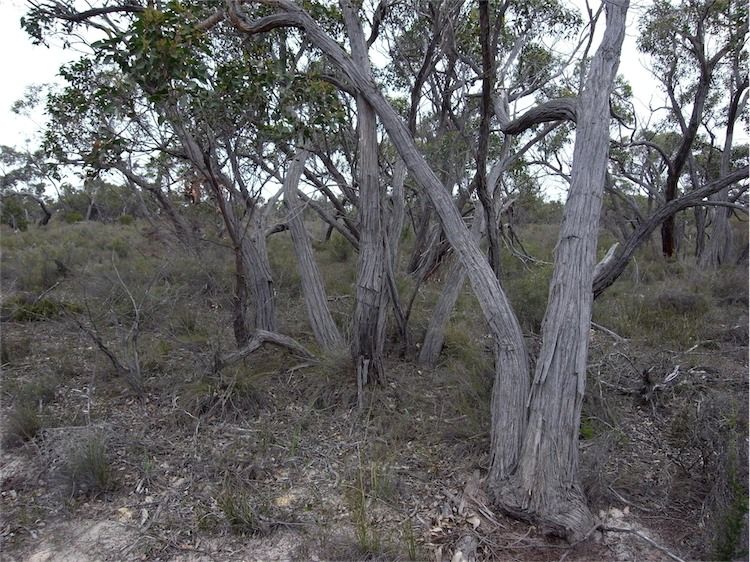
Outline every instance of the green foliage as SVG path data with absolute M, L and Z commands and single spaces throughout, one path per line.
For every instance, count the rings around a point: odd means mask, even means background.
M 18 401 L 22 403 L 33 404 L 40 406 L 45 405 L 53 401 L 57 387 L 60 382 L 58 378 L 50 374 L 39 374 L 30 381 L 21 386 L 15 394 Z
M 4 197 L 0 202 L 0 221 L 12 228 L 22 231 L 27 230 L 29 225 L 26 213 L 26 209 L 23 204 L 21 199 L 17 197 Z
M 345 497 L 350 511 L 354 526 L 356 540 L 360 555 L 376 556 L 382 552 L 382 542 L 381 537 L 372 520 L 370 510 L 370 500 L 367 487 L 370 475 L 360 460 L 354 484 L 346 492 Z
M 77 211 L 69 211 L 62 213 L 62 217 L 65 222 L 69 224 L 80 222 L 84 220 L 83 214 Z
M 579 433 L 580 439 L 585 440 L 589 440 L 593 439 L 596 435 L 596 429 L 595 424 L 593 419 L 589 418 L 582 418 L 580 424 Z
M 257 378 L 240 367 L 229 369 L 219 377 L 203 377 L 186 385 L 181 396 L 185 408 L 197 416 L 218 416 L 222 419 L 233 421 L 240 419 L 244 416 L 255 416 L 267 402 L 267 398 L 258 385 Z
M 43 321 L 59 317 L 69 313 L 77 313 L 81 312 L 81 307 L 76 304 L 63 302 L 49 298 L 43 298 L 35 300 L 30 300 L 26 295 L 20 295 L 3 304 L 3 309 L 8 311 L 12 319 L 18 322 Z
M 637 337 L 659 341 L 671 344 L 692 345 L 703 329 L 703 319 L 710 309 L 710 301 L 701 293 L 679 288 L 662 288 L 658 286 L 646 288 L 637 294 L 605 294 L 595 302 L 594 320 L 605 325 L 624 337 Z
M 748 494 L 747 483 L 741 478 L 736 458 L 732 458 L 727 469 L 727 479 L 731 498 L 729 507 L 723 516 L 722 531 L 718 538 L 715 550 L 715 556 L 717 560 L 733 560 L 748 556 L 747 544 L 741 543 L 742 534 L 747 524 L 748 504 Z
M 349 261 L 354 251 L 354 249 L 349 241 L 346 240 L 342 235 L 335 231 L 326 245 L 329 250 L 331 257 L 336 261 L 343 263 Z
M 532 265 L 528 271 L 523 272 L 518 275 L 508 279 L 505 285 L 509 297 L 512 303 L 518 319 L 523 329 L 535 333 L 540 333 L 546 309 L 549 290 L 549 285 L 552 275 L 552 265 Z

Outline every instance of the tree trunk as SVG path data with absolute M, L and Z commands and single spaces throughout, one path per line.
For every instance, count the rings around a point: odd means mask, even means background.
M 396 274 L 397 270 L 401 235 L 405 217 L 405 204 L 404 185 L 406 174 L 406 166 L 399 157 L 394 168 L 390 201 L 390 215 L 386 236 L 386 273 L 390 299 L 401 343 L 401 351 L 402 357 L 410 345 L 410 341 L 407 324 L 408 320 L 403 309 L 396 282 Z M 382 306 L 387 307 L 387 302 Z
M 729 221 L 731 214 L 730 209 L 719 206 L 713 210 L 713 226 L 708 246 L 701 256 L 700 264 L 703 268 L 716 269 L 721 265 L 729 263 L 734 250 L 734 244 L 733 233 Z M 733 136 L 736 120 L 743 106 L 742 97 L 748 86 L 748 80 L 747 75 L 742 82 L 733 89 L 730 102 L 725 140 L 720 163 L 720 175 L 724 176 L 729 173 L 731 166 L 731 155 L 733 143 Z M 716 200 L 720 202 L 729 202 L 729 189 L 727 188 L 718 193 Z
M 436 364 L 443 346 L 445 329 L 463 287 L 466 277 L 466 273 L 460 261 L 456 259 L 451 266 L 440 295 L 431 316 L 417 362 L 431 367 Z M 483 212 L 479 204 L 474 211 L 471 233 L 478 242 L 480 238 L 483 220 Z
M 378 179 L 379 173 L 376 116 L 372 106 L 364 96 L 357 94 L 358 165 L 357 176 L 359 185 L 360 223 L 360 247 L 356 288 L 356 300 L 353 321 L 352 353 L 357 372 L 359 407 L 363 406 L 364 400 L 363 389 L 370 382 L 384 382 L 383 354 L 385 331 L 385 309 L 384 294 L 386 290 L 385 259 L 385 231 L 383 221 L 382 196 Z M 369 61 L 363 32 L 355 9 L 348 0 L 340 0 L 352 51 L 352 56 L 361 71 L 369 78 Z
M 609 97 L 617 70 L 625 28 L 628 0 L 607 3 L 607 25 L 602 42 L 595 55 L 577 109 L 578 118 L 569 192 L 555 255 L 555 265 L 549 293 L 549 301 L 542 328 L 542 345 L 529 398 L 528 423 L 517 468 L 508 479 L 501 478 L 493 458 L 489 479 L 501 507 L 514 515 L 537 521 L 547 532 L 565 537 L 570 541 L 581 539 L 595 524 L 578 481 L 578 437 L 587 365 L 588 345 L 593 297 L 592 284 L 601 209 L 608 158 L 609 134 Z M 494 434 L 504 431 L 503 427 L 494 426 Z
M 707 197 L 748 177 L 748 166 L 746 165 L 731 172 L 725 176 L 687 193 L 667 204 L 663 205 L 639 225 L 636 230 L 624 244 L 616 256 L 596 277 L 593 282 L 593 289 L 595 298 L 600 295 L 619 278 L 637 249 L 648 239 L 651 233 L 655 230 L 669 217 L 682 210 L 698 205 Z
M 305 228 L 302 214 L 303 208 L 299 204 L 297 196 L 297 190 L 302 172 L 309 153 L 304 149 L 300 149 L 293 159 L 284 179 L 284 202 L 289 214 L 287 222 L 290 231 L 301 279 L 302 290 L 310 324 L 316 339 L 322 348 L 328 351 L 332 351 L 344 348 L 344 342 L 330 313 L 323 281 L 314 257 L 308 234 Z
M 410 176 L 425 190 L 441 222 L 446 237 L 464 266 L 496 344 L 495 353 L 495 385 L 493 389 L 493 427 L 503 429 L 494 432 L 492 453 L 496 469 L 503 477 L 515 466 L 526 421 L 525 409 L 529 383 L 528 359 L 520 326 L 507 298 L 483 253 L 466 226 L 452 198 L 418 150 L 412 137 L 400 116 L 388 102 L 369 76 L 306 12 L 288 0 L 278 0 L 276 5 L 285 12 L 280 25 L 293 25 L 304 30 L 310 41 L 330 58 L 349 80 L 352 86 L 375 110 L 400 156 L 404 161 Z M 267 21 L 251 22 L 235 16 L 232 23 L 239 29 L 251 34 L 268 30 Z

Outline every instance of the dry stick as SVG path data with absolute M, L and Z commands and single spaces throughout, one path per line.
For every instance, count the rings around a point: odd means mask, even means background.
M 677 562 L 685 562 L 684 560 L 640 532 L 632 529 L 624 528 L 602 526 L 598 528 L 603 532 L 611 532 L 630 533 L 636 535 L 647 542 L 655 548 L 661 551 Z
M 607 335 L 611 337 L 618 342 L 625 341 L 625 338 L 624 338 L 613 331 L 607 328 L 592 321 L 591 325 L 593 329 L 600 331 Z

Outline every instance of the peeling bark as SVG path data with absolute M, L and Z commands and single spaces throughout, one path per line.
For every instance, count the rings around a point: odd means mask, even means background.
M 594 518 L 589 509 L 578 479 L 578 436 L 585 383 L 593 297 L 591 289 L 609 147 L 609 98 L 619 62 L 629 0 L 607 3 L 607 25 L 602 41 L 592 62 L 576 112 L 578 118 L 569 192 L 555 254 L 555 264 L 549 292 L 548 305 L 542 327 L 542 346 L 537 362 L 528 405 L 528 421 L 518 465 L 509 478 L 502 479 L 494 458 L 490 469 L 489 480 L 501 507 L 510 514 L 538 522 L 546 532 L 565 537 L 570 541 L 581 540 L 594 525 Z

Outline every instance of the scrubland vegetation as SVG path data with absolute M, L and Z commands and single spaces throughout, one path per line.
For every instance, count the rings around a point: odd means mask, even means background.
M 217 373 L 213 369 L 214 357 L 231 347 L 231 257 L 211 223 L 204 223 L 200 256 L 144 221 L 78 222 L 55 221 L 20 232 L 3 229 L 2 286 L 3 552 L 16 559 L 34 552 L 38 537 L 65 537 L 98 521 L 118 522 L 122 529 L 107 555 L 110 559 L 187 559 L 247 557 L 251 559 L 424 560 L 451 549 L 468 533 L 480 538 L 479 554 L 500 559 L 547 559 L 561 555 L 561 544 L 549 541 L 530 528 L 482 507 L 482 495 L 461 495 L 488 468 L 492 356 L 482 315 L 468 285 L 463 289 L 447 329 L 443 352 L 435 369 L 415 364 L 415 344 L 401 357 L 394 327 L 388 333 L 387 383 L 373 388 L 368 408 L 359 411 L 351 356 L 320 353 L 307 326 L 289 233 L 274 234 L 268 244 L 276 286 L 281 330 L 315 352 L 315 360 L 267 347 Z M 743 555 L 747 507 L 747 278 L 744 264 L 709 272 L 698 270 L 688 255 L 666 262 L 647 245 L 619 282 L 596 302 L 586 392 L 579 438 L 583 485 L 594 512 L 623 509 L 664 546 L 686 558 L 732 559 Z M 534 223 L 533 217 L 518 230 L 535 264 L 504 256 L 505 283 L 532 349 L 538 344 L 554 242 L 554 225 Z M 357 255 L 337 240 L 322 241 L 323 226 L 308 218 L 334 317 L 345 332 L 352 304 Z M 646 553 L 637 541 L 626 543 L 597 542 L 571 547 L 569 559 L 610 559 L 624 548 L 634 560 Z M 430 279 L 417 299 L 412 329 L 418 342 L 441 287 L 447 264 Z M 98 556 L 84 540 L 72 556 Z M 108 353 L 129 370 L 120 373 Z M 740 237 L 745 225 L 734 224 Z

